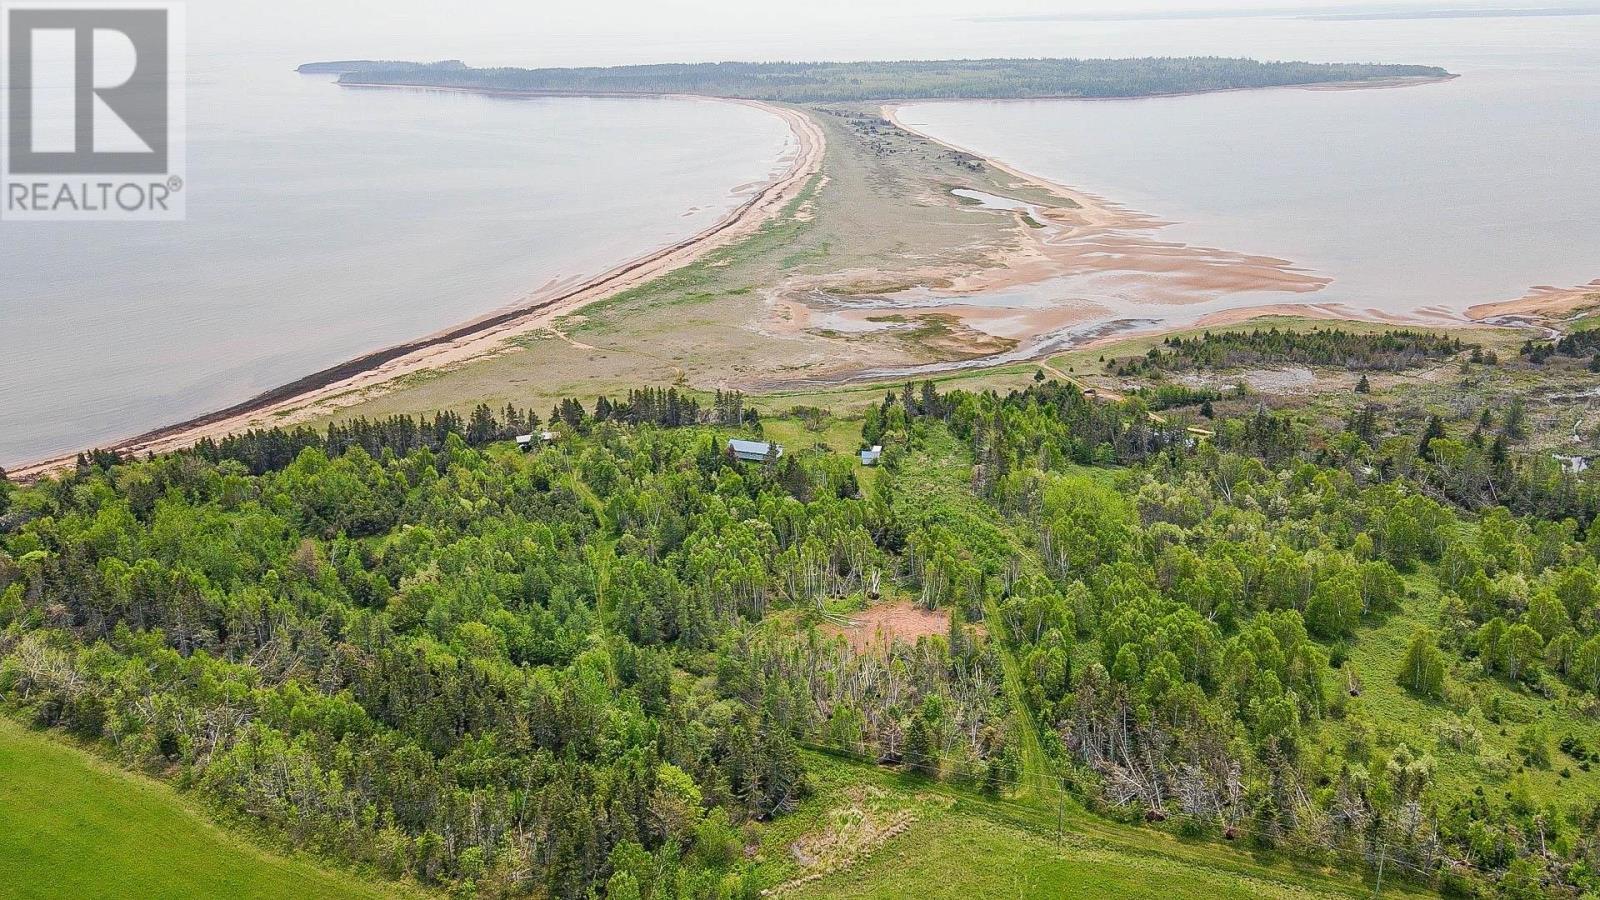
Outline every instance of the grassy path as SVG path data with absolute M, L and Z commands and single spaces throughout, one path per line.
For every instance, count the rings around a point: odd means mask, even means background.
M 973 494 L 969 487 L 970 467 L 949 461 L 966 459 L 968 455 L 948 432 L 941 428 L 924 430 L 921 437 L 930 444 L 912 465 L 906 465 L 896 478 L 913 489 L 899 495 L 915 498 L 917 513 L 945 520 L 957 517 L 967 520 L 960 530 L 967 535 L 984 531 L 1019 553 L 1029 573 L 1044 573 L 1044 564 L 1032 547 L 994 508 Z M 1003 685 L 1014 716 L 1023 769 L 1019 776 L 1019 796 L 1056 803 L 1060 784 L 1054 765 L 1045 752 L 1024 689 L 1025 677 L 997 602 L 993 597 L 985 599 L 985 623 L 998 648 L 1003 671 Z
M 272 900 L 278 898 L 372 898 L 428 895 L 395 883 L 326 870 L 306 858 L 276 855 L 220 828 L 202 810 L 162 782 L 123 771 L 89 753 L 28 729 L 0 714 L 0 898 L 162 898 L 221 897 Z
M 1044 751 L 1039 738 L 1038 727 L 1024 693 L 1022 669 L 1013 652 L 1011 639 L 996 601 L 991 597 L 986 600 L 985 610 L 986 622 L 1000 649 L 999 654 L 1003 670 L 1003 683 L 1016 722 L 1023 767 L 1018 790 L 1021 796 L 1041 800 L 1053 797 L 1061 788 L 1053 765 Z

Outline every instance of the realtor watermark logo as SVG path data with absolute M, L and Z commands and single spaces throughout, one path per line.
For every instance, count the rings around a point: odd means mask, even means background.
M 0 2 L 0 78 L 4 78 L 0 164 L 0 221 L 180 220 L 186 212 L 184 19 L 182 4 L 155 2 Z

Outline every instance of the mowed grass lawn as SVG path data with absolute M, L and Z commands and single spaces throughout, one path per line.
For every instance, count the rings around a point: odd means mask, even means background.
M 306 860 L 280 857 L 224 832 L 166 784 L 118 769 L 83 751 L 28 729 L 0 714 L 0 897 L 7 898 L 292 898 L 374 898 L 421 894 L 396 884 L 330 872 Z

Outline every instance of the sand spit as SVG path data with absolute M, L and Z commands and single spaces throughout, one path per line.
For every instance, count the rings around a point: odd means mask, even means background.
M 1025 185 L 1065 200 L 1061 206 L 1030 208 L 1035 227 L 1025 229 L 1022 244 L 1004 256 L 1001 269 L 983 271 L 952 279 L 950 287 L 955 294 L 993 291 L 1065 276 L 1102 276 L 1097 287 L 1157 304 L 1194 303 L 1229 294 L 1253 292 L 1312 293 L 1329 285 L 1330 279 L 1303 271 L 1286 260 L 1160 240 L 1155 235 L 1171 223 L 1129 209 L 1098 196 L 1019 170 L 987 157 L 985 163 Z M 895 126 L 953 151 L 978 156 L 970 150 L 938 139 L 899 120 L 897 106 L 884 106 L 882 115 Z
M 1536 286 L 1526 295 L 1515 300 L 1474 306 L 1467 309 L 1467 315 L 1474 320 L 1512 319 L 1537 320 L 1547 324 L 1553 324 L 1583 312 L 1600 309 L 1600 278 L 1586 284 L 1568 288 L 1549 286 Z
M 735 102 L 761 109 L 786 121 L 797 144 L 787 167 L 750 198 L 712 226 L 680 242 L 635 259 L 592 278 L 528 296 L 524 302 L 429 336 L 371 353 L 305 377 L 228 408 L 115 443 L 109 448 L 125 454 L 161 453 L 186 448 L 207 437 L 216 438 L 250 429 L 289 425 L 356 404 L 392 388 L 403 377 L 425 371 L 443 369 L 502 351 L 511 338 L 546 329 L 558 318 L 689 265 L 713 251 L 746 238 L 795 200 L 821 168 L 826 140 L 820 127 L 801 111 L 754 101 L 691 98 L 705 102 Z M 25 481 L 60 472 L 74 464 L 74 453 L 10 469 L 10 478 Z
M 974 338 L 973 353 L 940 353 L 937 360 L 882 369 L 807 374 L 802 380 L 809 385 L 928 374 L 1031 359 L 1103 336 L 1187 325 L 1221 307 L 1267 306 L 1322 290 L 1331 280 L 1303 270 L 1285 260 L 1157 239 L 1170 223 L 986 158 L 904 125 L 891 104 L 879 112 L 888 123 L 921 139 L 984 163 L 1011 180 L 995 195 L 965 187 L 921 197 L 921 203 L 950 205 L 1014 219 L 1005 239 L 980 248 L 981 265 L 936 264 L 893 271 L 867 268 L 793 277 L 766 293 L 772 315 L 760 332 L 788 338 L 804 333 L 893 337 L 899 332 L 926 332 L 932 319 L 944 323 L 940 330 Z M 1009 346 L 1000 353 L 984 353 L 979 346 L 999 340 Z M 757 381 L 757 387 L 790 387 L 792 383 Z

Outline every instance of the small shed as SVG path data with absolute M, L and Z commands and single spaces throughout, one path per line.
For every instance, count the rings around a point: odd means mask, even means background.
M 514 438 L 519 449 L 525 452 L 531 450 L 533 444 L 534 436 L 530 434 L 526 435 L 519 435 Z
M 775 458 L 781 458 L 783 451 L 782 446 L 766 442 L 761 442 L 733 439 L 728 442 L 728 449 L 742 462 L 763 462 L 767 460 L 769 455 Z
M 862 465 L 870 467 L 879 465 L 881 458 L 883 449 L 881 445 L 876 445 L 871 448 L 860 451 L 860 460 Z
M 1590 457 L 1578 455 L 1554 454 L 1554 458 L 1561 463 L 1564 470 L 1570 474 L 1581 474 L 1585 472 L 1591 467 L 1592 461 Z

